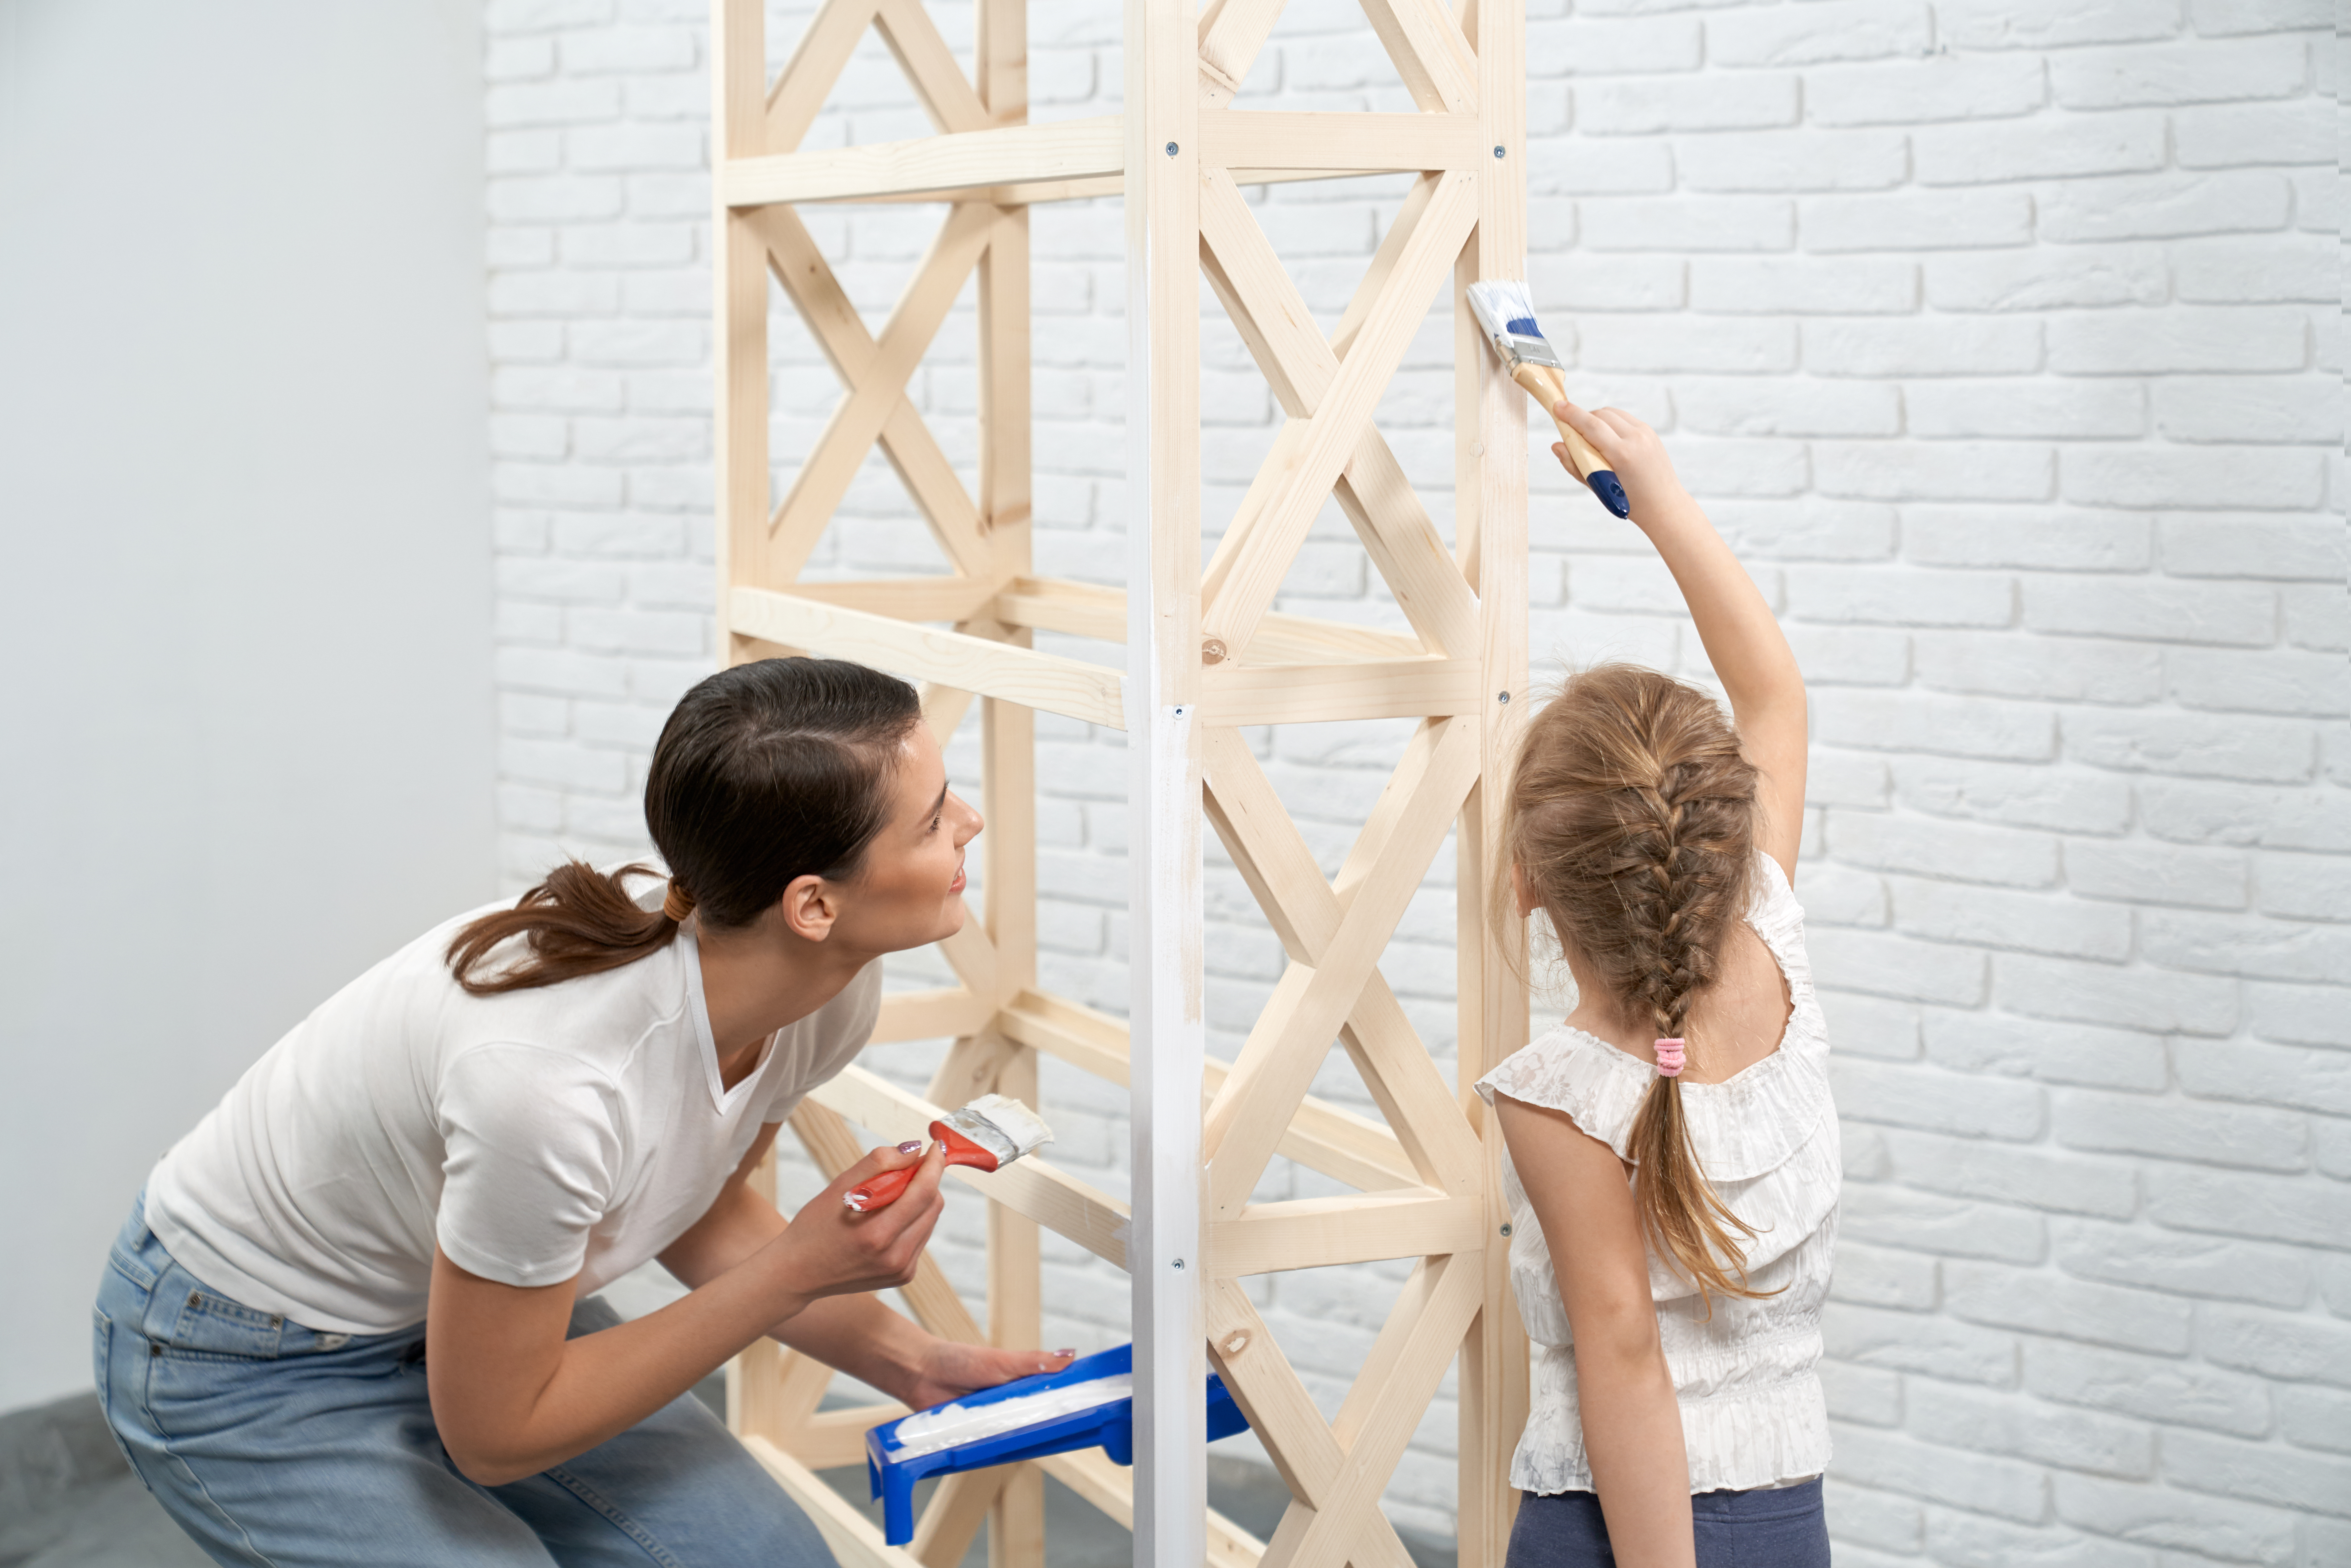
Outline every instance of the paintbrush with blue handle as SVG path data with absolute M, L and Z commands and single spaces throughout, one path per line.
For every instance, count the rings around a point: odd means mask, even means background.
M 1605 507 L 1617 517 L 1629 517 L 1629 503 L 1620 481 L 1583 435 L 1552 412 L 1555 403 L 1565 400 L 1563 365 L 1536 325 L 1531 294 L 1525 284 L 1509 279 L 1476 282 L 1468 288 L 1468 302 L 1486 337 L 1510 374 L 1552 416 L 1566 447 L 1572 466 Z

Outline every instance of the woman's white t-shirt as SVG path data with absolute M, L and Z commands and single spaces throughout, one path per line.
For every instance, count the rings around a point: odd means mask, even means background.
M 204 1283 L 246 1305 L 323 1331 L 373 1335 L 423 1320 L 435 1244 L 464 1270 L 505 1284 L 536 1288 L 573 1278 L 583 1296 L 657 1255 L 700 1218 L 765 1124 L 783 1121 L 809 1090 L 837 1074 L 865 1043 L 879 1010 L 880 965 L 870 967 L 823 1008 L 773 1035 L 752 1072 L 728 1090 L 722 1085 L 691 925 L 655 954 L 606 973 L 490 997 L 471 997 L 455 983 L 444 956 L 453 936 L 478 909 L 429 931 L 344 988 L 274 1045 L 148 1177 L 146 1220 L 173 1258 Z

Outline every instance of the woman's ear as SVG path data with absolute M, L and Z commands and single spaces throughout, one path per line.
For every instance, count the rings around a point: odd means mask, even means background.
M 1514 861 L 1510 866 L 1510 878 L 1517 915 L 1522 918 L 1529 916 L 1537 906 L 1538 902 L 1529 886 L 1519 863 Z
M 841 914 L 841 887 L 812 873 L 795 878 L 787 887 L 778 903 L 783 923 L 791 934 L 810 942 L 825 941 Z

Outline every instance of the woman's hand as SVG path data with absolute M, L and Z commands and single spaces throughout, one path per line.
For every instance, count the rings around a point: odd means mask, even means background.
M 919 1410 L 1018 1378 L 1062 1371 L 1076 1358 L 1073 1351 L 1008 1350 L 934 1337 L 907 1375 L 890 1379 L 883 1389 L 912 1409 Z
M 1615 407 L 1589 412 L 1563 399 L 1552 406 L 1552 413 L 1585 437 L 1624 486 L 1633 522 L 1646 528 L 1676 505 L 1690 502 L 1657 434 L 1642 421 Z M 1574 474 L 1564 443 L 1552 443 L 1552 450 L 1563 467 Z
M 913 1280 L 921 1253 L 945 1207 L 939 1186 L 946 1166 L 945 1145 L 935 1143 L 919 1155 L 893 1148 L 875 1149 L 845 1170 L 799 1211 L 769 1247 L 782 1264 L 778 1271 L 803 1302 L 828 1296 L 872 1292 L 905 1285 Z M 885 1172 L 913 1166 L 918 1168 L 900 1197 L 880 1209 L 862 1214 L 846 1207 L 845 1194 Z

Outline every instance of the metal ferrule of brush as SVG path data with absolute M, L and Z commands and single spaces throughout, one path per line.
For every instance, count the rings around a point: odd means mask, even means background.
M 985 1149 L 996 1158 L 999 1166 L 1019 1157 L 1022 1150 L 986 1116 L 965 1106 L 949 1113 L 941 1120 L 959 1134 Z
M 1564 371 L 1566 368 L 1545 338 L 1539 336 L 1530 337 L 1506 331 L 1494 333 L 1492 340 L 1498 353 L 1506 365 L 1513 367 L 1520 363 L 1529 363 Z

